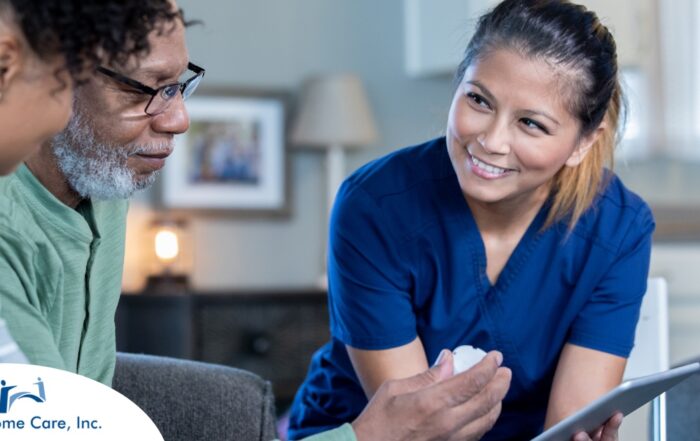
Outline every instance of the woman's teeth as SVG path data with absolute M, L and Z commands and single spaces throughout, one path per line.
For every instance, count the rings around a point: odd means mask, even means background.
M 474 156 L 470 154 L 471 159 L 475 166 L 484 171 L 490 174 L 499 175 L 504 173 L 509 170 L 487 164 L 481 161 Z

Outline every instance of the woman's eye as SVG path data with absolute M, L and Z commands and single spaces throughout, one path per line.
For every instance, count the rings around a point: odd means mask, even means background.
M 473 92 L 467 92 L 467 97 L 478 106 L 483 107 L 490 109 L 490 105 L 489 104 L 484 98 L 477 94 Z
M 531 119 L 527 118 L 522 118 L 521 121 L 528 129 L 537 130 L 547 134 L 549 133 L 544 126 Z

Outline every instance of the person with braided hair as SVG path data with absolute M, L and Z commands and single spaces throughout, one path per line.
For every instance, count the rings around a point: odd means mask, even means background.
M 397 151 L 364 166 L 349 177 L 340 188 L 331 217 L 328 264 L 331 341 L 314 355 L 305 381 L 296 396 L 290 415 L 290 439 L 298 439 L 354 420 L 384 381 L 409 377 L 424 370 L 442 348 L 465 345 L 500 351 L 513 376 L 499 419 L 483 440 L 524 440 L 532 438 L 619 384 L 631 349 L 648 274 L 654 220 L 649 205 L 625 187 L 610 167 L 623 103 L 613 36 L 593 12 L 566 0 L 504 0 L 480 19 L 456 74 L 456 85 L 443 137 Z M 596 440 L 615 440 L 622 417 L 617 414 L 590 436 Z M 590 439 L 580 432 L 575 439 Z

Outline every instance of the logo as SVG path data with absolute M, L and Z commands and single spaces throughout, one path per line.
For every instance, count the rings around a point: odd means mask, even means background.
M 0 441 L 11 440 L 53 441 L 66 440 L 78 441 L 115 440 L 164 441 L 157 427 L 138 406 L 122 395 L 105 385 L 88 378 L 67 371 L 41 366 L 11 363 L 0 363 Z M 47 401 L 47 393 L 52 397 Z
M 46 399 L 44 383 L 39 376 L 33 386 L 36 386 L 37 394 L 26 391 L 19 391 L 15 392 L 10 395 L 10 391 L 16 388 L 16 385 L 8 386 L 5 380 L 0 380 L 0 414 L 4 414 L 8 412 L 16 401 L 23 398 L 28 398 L 33 400 L 38 403 L 44 403 Z

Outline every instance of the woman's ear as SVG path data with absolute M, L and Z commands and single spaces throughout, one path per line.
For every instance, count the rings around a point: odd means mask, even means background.
M 21 70 L 23 61 L 22 52 L 22 45 L 16 36 L 9 32 L 2 32 L 0 35 L 0 93 L 4 93 L 8 86 Z
M 604 121 L 592 132 L 588 135 L 580 139 L 577 146 L 565 163 L 566 166 L 571 167 L 575 167 L 580 164 L 598 140 L 603 136 L 607 126 L 606 122 Z

